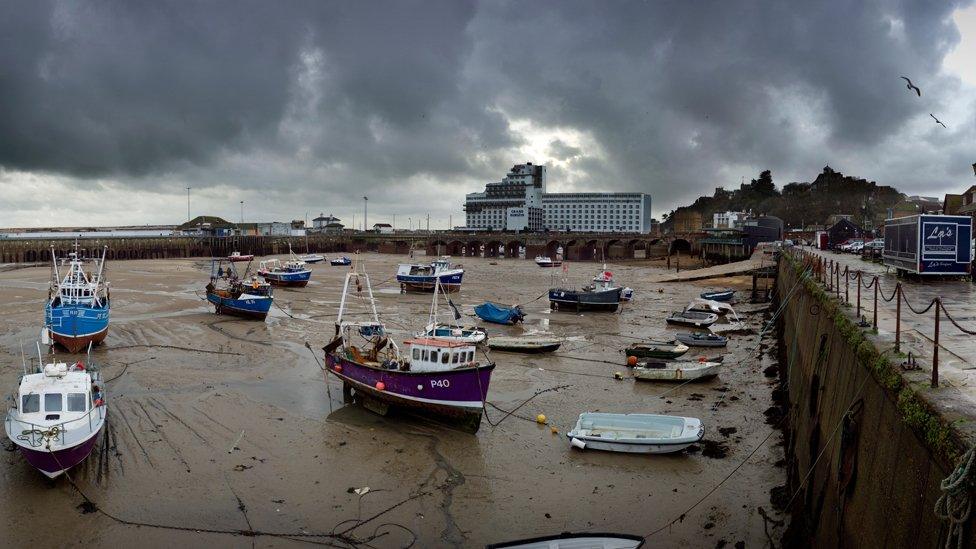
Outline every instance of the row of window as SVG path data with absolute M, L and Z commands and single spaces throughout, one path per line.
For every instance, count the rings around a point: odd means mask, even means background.
M 60 412 L 64 411 L 64 396 L 60 393 L 47 393 L 43 395 L 44 399 L 44 412 Z M 83 412 L 87 411 L 87 399 L 85 393 L 69 393 L 67 396 L 67 411 L 72 412 Z M 35 413 L 40 411 L 41 394 L 28 394 L 22 396 L 21 413 Z
M 443 364 L 459 364 L 472 362 L 474 359 L 474 351 L 456 351 L 442 350 L 444 351 L 413 348 L 413 359 L 417 361 L 431 362 L 435 363 L 439 361 Z

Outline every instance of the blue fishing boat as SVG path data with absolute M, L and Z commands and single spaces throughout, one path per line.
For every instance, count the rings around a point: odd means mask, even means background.
M 452 265 L 447 257 L 441 257 L 427 265 L 421 264 L 399 264 L 396 278 L 403 290 L 410 291 L 433 292 L 438 283 L 444 292 L 455 292 L 460 290 L 464 272 L 460 265 Z
M 76 353 L 91 344 L 97 344 L 103 341 L 107 335 L 110 307 L 110 294 L 108 284 L 103 278 L 106 247 L 101 258 L 89 260 L 96 269 L 96 274 L 87 273 L 84 269 L 85 260 L 80 257 L 77 242 L 74 246 L 75 251 L 68 254 L 67 263 L 68 269 L 62 278 L 58 263 L 52 246 L 52 281 L 45 309 L 45 334 L 72 353 Z M 66 262 L 62 258 L 61 265 Z
M 292 251 L 289 245 L 290 258 L 283 262 L 277 259 L 261 261 L 257 274 L 264 278 L 266 282 L 276 286 L 303 287 L 307 285 L 310 279 L 311 271 L 303 260 L 299 259 Z
M 491 302 L 485 302 L 484 304 L 476 306 L 474 309 L 478 317 L 486 321 L 498 324 L 513 325 L 523 321 L 525 316 L 523 311 L 520 306 L 507 307 L 501 306 Z
M 224 314 L 261 320 L 265 319 L 273 303 L 272 287 L 269 283 L 260 281 L 257 276 L 253 276 L 248 280 L 246 274 L 241 279 L 230 264 L 224 266 L 222 260 L 214 259 L 212 263 L 211 276 L 210 281 L 206 288 L 207 300 L 214 305 L 216 314 Z
M 349 266 L 352 262 L 350 258 L 346 256 L 344 256 L 337 258 L 333 258 L 329 263 L 333 266 Z
M 730 289 L 723 289 L 725 290 L 711 291 L 707 291 L 700 294 L 700 298 L 704 299 L 721 302 L 728 302 L 733 298 L 734 294 L 734 290 Z

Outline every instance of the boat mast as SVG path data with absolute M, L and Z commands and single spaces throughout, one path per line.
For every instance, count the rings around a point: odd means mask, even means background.
M 60 283 L 61 281 L 59 272 L 57 266 L 57 260 L 55 256 L 54 247 L 55 246 L 51 245 L 52 268 L 54 275 L 54 281 L 56 286 L 56 290 L 60 293 Z

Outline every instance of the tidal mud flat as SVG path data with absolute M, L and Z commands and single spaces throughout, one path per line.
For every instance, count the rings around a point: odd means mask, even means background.
M 641 339 L 673 333 L 663 320 L 706 288 L 732 283 L 744 290 L 745 280 L 656 285 L 644 281 L 661 270 L 638 262 L 607 265 L 619 283 L 635 289 L 635 299 L 615 314 L 552 312 L 544 295 L 556 274 L 525 260 L 464 259 L 465 277 L 461 293 L 450 296 L 465 314 L 484 300 L 523 305 L 527 318 L 524 327 L 488 326 L 489 334 L 503 335 L 548 331 L 567 340 L 554 355 L 491 354 L 497 364 L 490 387 L 488 413 L 493 424 L 540 390 L 563 387 L 540 394 L 495 427 L 483 418 L 480 431 L 473 435 L 407 415 L 378 416 L 357 405 L 343 405 L 340 382 L 331 377 L 329 387 L 306 342 L 321 362 L 321 346 L 331 338 L 346 268 L 316 264 L 307 288 L 275 290 L 275 306 L 265 323 L 216 315 L 202 297 L 210 263 L 197 260 L 144 260 L 107 263 L 113 301 L 108 339 L 92 353 L 108 381 L 109 424 L 92 456 L 70 474 L 78 487 L 105 513 L 92 513 L 68 479 L 46 480 L 13 451 L 2 452 L 0 528 L 11 545 L 116 544 L 150 546 L 299 546 L 311 541 L 344 545 L 336 539 L 293 537 L 305 533 L 343 533 L 382 547 L 404 547 L 416 536 L 418 546 L 469 546 L 565 531 L 614 531 L 645 535 L 669 524 L 721 483 L 699 506 L 649 539 L 654 546 L 758 547 L 780 537 L 783 517 L 771 508 L 770 491 L 785 483 L 781 437 L 765 421 L 774 381 L 763 372 L 776 363 L 771 336 L 758 341 L 765 307 L 743 304 L 736 308 L 755 333 L 732 336 L 728 349 L 692 349 L 687 357 L 727 355 L 718 379 L 679 386 L 633 381 L 626 366 L 622 348 Z M 705 423 L 707 443 L 684 454 L 654 456 L 571 450 L 564 434 L 582 411 L 661 413 L 697 417 Z M 15 390 L 21 370 L 20 345 L 30 354 L 41 327 L 49 270 L 39 267 L 0 272 L 0 380 L 6 396 Z M 427 323 L 430 295 L 400 293 L 393 276 L 404 256 L 365 254 L 380 314 L 395 339 L 401 341 Z M 599 263 L 568 263 L 570 283 L 583 286 L 600 269 Z M 248 537 L 198 531 L 202 529 L 273 532 L 288 535 Z M 180 527 L 186 530 L 126 525 L 107 515 L 130 521 Z M 765 440 L 764 444 L 728 481 L 721 481 Z M 551 425 L 539 425 L 532 418 L 545 413 Z

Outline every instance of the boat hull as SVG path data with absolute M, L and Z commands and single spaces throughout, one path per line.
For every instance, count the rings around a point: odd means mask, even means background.
M 330 260 L 330 265 L 333 266 L 347 266 L 351 264 L 351 260 Z
M 41 447 L 35 449 L 17 445 L 26 461 L 49 478 L 55 478 L 85 460 L 92 452 L 101 430 L 86 440 L 72 447 L 49 451 Z
M 78 305 L 67 305 L 53 306 L 49 303 L 46 307 L 45 314 L 45 323 L 53 340 L 72 353 L 76 353 L 86 348 L 90 343 L 95 344 L 101 343 L 106 338 L 109 321 L 110 302 L 106 302 L 102 307 L 90 307 Z
M 550 289 L 549 294 L 550 305 L 555 310 L 578 311 L 596 311 L 613 312 L 618 309 L 621 298 L 621 288 L 615 288 L 610 290 L 589 292 L 560 289 Z
M 346 386 L 372 399 L 421 415 L 460 424 L 473 433 L 478 429 L 494 365 L 437 372 L 414 372 L 382 369 L 355 362 L 335 353 L 326 354 L 327 371 L 342 380 Z M 383 383 L 383 389 L 376 388 L 378 383 Z
M 719 374 L 720 364 L 708 364 L 703 366 L 694 365 L 687 368 L 676 367 L 654 368 L 635 368 L 633 374 L 635 379 L 645 381 L 681 382 L 703 380 L 714 378 Z
M 228 256 L 227 259 L 228 261 L 236 263 L 237 262 L 245 262 L 250 261 L 254 259 L 254 255 L 250 255 L 246 256 Z
M 585 444 L 585 449 L 589 449 L 625 453 L 648 454 L 662 454 L 680 452 L 695 442 L 670 443 L 666 444 L 662 443 L 657 444 L 653 443 L 633 443 L 613 442 L 597 440 L 590 438 L 580 438 L 572 437 L 572 439 L 580 441 Z
M 539 354 L 553 352 L 559 349 L 562 343 L 557 343 L 533 346 L 523 346 L 515 344 L 502 344 L 500 345 L 492 344 L 489 339 L 489 346 L 492 351 L 497 351 L 526 354 Z
M 734 295 L 734 291 L 724 291 L 720 292 L 704 292 L 700 294 L 700 298 L 711 300 L 711 301 L 726 302 L 730 301 Z
M 639 359 L 644 358 L 673 359 L 677 358 L 685 354 L 688 350 L 678 351 L 650 350 L 642 349 L 628 348 L 625 350 L 625 354 L 628 358 L 632 356 Z
M 225 314 L 245 318 L 259 320 L 264 320 L 270 310 L 272 303 L 272 299 L 264 296 L 243 297 L 237 299 L 224 297 L 214 293 L 207 293 L 207 300 L 215 306 L 215 312 L 218 314 Z
M 311 274 L 310 270 L 295 272 L 265 272 L 259 273 L 265 281 L 274 286 L 285 287 L 305 287 L 309 282 Z
M 678 334 L 676 339 L 686 346 L 704 347 L 717 348 L 726 346 L 728 341 L 727 338 L 718 339 L 686 337 L 681 334 Z
M 439 275 L 397 275 L 397 280 L 406 291 L 427 292 L 433 292 L 439 277 L 440 280 L 440 286 L 443 291 L 450 292 L 455 292 L 459 291 L 462 283 L 463 276 L 463 272 L 458 272 Z

